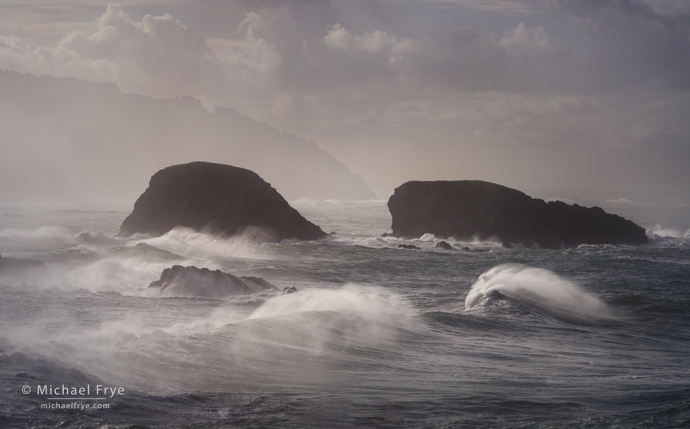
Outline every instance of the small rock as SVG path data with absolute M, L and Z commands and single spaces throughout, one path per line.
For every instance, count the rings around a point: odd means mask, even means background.
M 397 247 L 400 248 L 412 250 L 421 250 L 421 248 L 417 246 L 413 245 L 401 244 Z
M 435 245 L 436 248 L 440 248 L 446 250 L 452 250 L 454 249 L 453 246 L 448 243 L 444 241 L 441 241 Z

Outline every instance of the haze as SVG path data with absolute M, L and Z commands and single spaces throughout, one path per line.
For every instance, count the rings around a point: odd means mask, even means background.
M 61 2 L 0 0 L 0 70 L 113 83 L 123 92 L 158 98 L 189 96 L 198 99 L 209 112 L 225 107 L 317 144 L 350 169 L 353 177 L 328 180 L 356 185 L 358 174 L 379 197 L 387 198 L 395 187 L 408 180 L 481 179 L 523 190 L 559 189 L 609 191 L 612 198 L 634 198 L 633 192 L 644 192 L 646 201 L 654 201 L 655 195 L 690 196 L 690 2 L 679 0 L 446 0 L 357 0 L 124 1 L 119 4 L 82 0 Z M 200 147 L 193 132 L 202 125 L 169 124 L 151 119 L 151 129 L 142 124 L 135 132 L 148 135 L 145 151 L 134 144 L 119 145 L 117 136 L 131 136 L 124 130 L 92 131 L 85 140 L 82 128 L 57 114 L 51 123 L 34 103 L 29 111 L 16 109 L 17 101 L 0 93 L 0 149 L 3 153 L 0 197 L 18 199 L 21 191 L 43 199 L 57 191 L 36 191 L 45 183 L 64 183 L 83 199 L 131 199 L 143 191 L 151 174 L 172 162 L 212 160 L 250 168 L 253 162 L 218 147 L 207 136 Z M 292 183 L 292 172 L 266 179 L 290 197 L 329 198 L 305 184 L 320 181 L 318 174 Z M 275 164 L 255 168 L 264 177 L 288 159 L 264 148 L 243 148 L 277 158 Z M 344 185 L 332 197 L 366 198 L 368 190 L 351 191 Z M 26 97 L 42 97 L 41 85 L 27 89 Z M 140 122 L 147 123 L 149 110 L 136 110 Z M 234 140 L 258 140 L 249 130 Z M 97 179 L 104 165 L 112 165 L 105 178 Z M 68 97 L 52 102 L 76 106 Z M 139 159 L 132 173 L 127 168 L 131 159 Z M 71 135 L 84 146 L 70 147 Z M 40 163 L 27 170 L 38 155 L 43 154 Z M 117 191 L 118 179 L 127 191 Z M 60 130 L 57 144 L 52 130 Z

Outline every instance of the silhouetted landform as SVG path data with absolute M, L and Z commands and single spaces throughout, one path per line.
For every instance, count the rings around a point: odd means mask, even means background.
M 421 248 L 417 246 L 413 245 L 401 244 L 397 247 L 400 248 L 410 250 L 420 250 Z
M 224 298 L 233 295 L 243 295 L 266 291 L 279 291 L 276 287 L 264 279 L 257 277 L 239 277 L 217 270 L 210 270 L 206 268 L 199 268 L 192 266 L 185 267 L 178 265 L 163 270 L 160 279 L 151 283 L 148 288 L 159 288 L 162 296 Z
M 17 259 L 0 256 L 0 278 L 19 280 L 26 280 L 30 281 L 34 280 L 36 276 L 44 275 L 48 273 L 48 269 L 44 262 L 33 260 Z
M 3 122 L 0 132 L 2 151 L 0 158 L 0 200 L 57 200 L 85 197 L 113 201 L 126 201 L 135 198 L 151 173 L 167 166 L 198 160 L 231 164 L 255 171 L 277 188 L 282 195 L 290 200 L 306 197 L 318 200 L 331 199 L 370 199 L 375 197 L 362 178 L 351 173 L 346 166 L 316 144 L 247 117 L 231 109 L 217 108 L 211 113 L 197 100 L 190 97 L 159 99 L 132 94 L 122 94 L 115 84 L 85 82 L 70 78 L 41 77 L 0 70 L 0 106 Z
M 446 250 L 452 250 L 454 249 L 452 245 L 451 245 L 445 241 L 440 241 L 434 246 L 437 248 L 443 249 Z
M 279 241 L 285 239 L 314 240 L 327 236 L 320 228 L 304 218 L 267 182 L 250 170 L 227 165 L 202 162 L 194 162 L 165 168 L 152 176 L 148 187 L 135 203 L 133 212 L 125 219 L 120 228 L 120 236 L 128 237 L 136 233 L 161 235 L 178 226 L 231 236 L 238 233 L 256 231 L 253 238 L 259 241 Z
M 632 222 L 614 214 L 608 214 L 598 207 L 587 208 L 577 205 L 571 205 L 558 201 L 546 202 L 540 199 L 534 199 L 519 191 L 495 184 L 481 181 L 436 181 L 432 182 L 410 181 L 397 188 L 388 201 L 388 205 L 392 218 L 393 235 L 408 238 L 419 237 L 428 232 L 438 237 L 451 237 L 462 240 L 495 238 L 507 244 L 518 243 L 531 248 L 539 247 L 552 249 L 587 244 L 642 244 L 647 242 L 645 230 Z

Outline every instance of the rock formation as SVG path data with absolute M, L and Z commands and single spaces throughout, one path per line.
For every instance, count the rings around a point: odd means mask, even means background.
M 313 240 L 327 236 L 320 228 L 304 218 L 269 184 L 252 171 L 232 166 L 203 162 L 185 164 L 168 167 L 154 174 L 146 190 L 135 203 L 133 212 L 125 219 L 120 228 L 120 236 L 128 237 L 136 233 L 162 235 L 179 225 L 197 230 L 207 228 L 210 232 L 233 235 L 251 228 L 256 228 L 262 231 L 261 241 L 278 241 L 285 239 Z
M 645 230 L 632 222 L 614 214 L 608 214 L 598 207 L 589 208 L 577 205 L 569 205 L 559 201 L 548 202 L 530 197 L 519 191 L 499 185 L 481 181 L 438 181 L 432 182 L 410 181 L 397 188 L 388 201 L 388 205 L 392 218 L 393 235 L 406 238 L 417 238 L 428 232 L 438 237 L 452 237 L 460 240 L 493 238 L 506 243 L 524 243 L 535 249 L 534 241 L 539 247 L 550 249 L 588 244 L 642 244 L 647 242 Z
M 440 241 L 434 246 L 437 248 L 443 249 L 446 250 L 452 250 L 454 249 L 453 246 L 445 241 Z
M 159 288 L 162 296 L 224 298 L 231 295 L 242 295 L 265 291 L 279 291 L 276 287 L 264 279 L 257 277 L 239 277 L 217 270 L 212 271 L 206 268 L 201 269 L 193 266 L 185 267 L 177 265 L 163 270 L 160 279 L 151 283 L 148 288 Z
M 421 250 L 421 248 L 417 246 L 413 245 L 403 244 L 398 245 L 398 249 L 399 248 L 411 250 Z

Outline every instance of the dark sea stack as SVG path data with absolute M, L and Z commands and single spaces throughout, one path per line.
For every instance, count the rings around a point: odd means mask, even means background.
M 201 230 L 206 228 L 215 233 L 220 233 L 230 236 L 251 227 L 257 227 L 270 232 L 270 237 L 262 237 L 262 241 L 279 241 L 283 239 L 313 240 L 328 236 L 320 228 L 304 218 L 268 183 L 255 173 L 249 170 L 227 165 L 202 162 L 171 166 L 157 172 L 151 179 L 148 188 L 135 203 L 133 212 L 122 223 L 119 235 L 125 237 L 140 233 L 160 236 L 177 226 Z
M 507 187 L 482 181 L 436 181 L 432 182 L 410 181 L 397 188 L 388 201 L 388 205 L 392 218 L 393 235 L 406 238 L 417 238 L 428 232 L 438 237 L 451 237 L 462 240 L 476 238 L 485 239 L 493 237 L 504 243 L 537 243 L 539 247 L 551 249 L 588 244 L 622 244 L 639 245 L 647 242 L 645 229 L 615 214 L 608 214 L 598 207 L 589 208 L 577 205 L 569 205 L 559 201 L 548 202 L 532 198 L 521 192 Z
M 190 297 L 223 298 L 233 295 L 243 295 L 267 291 L 279 291 L 276 287 L 264 279 L 257 277 L 239 277 L 217 270 L 210 270 L 206 268 L 199 268 L 192 266 L 187 267 L 176 265 L 163 271 L 159 280 L 152 282 L 148 288 L 158 288 L 163 296 Z

